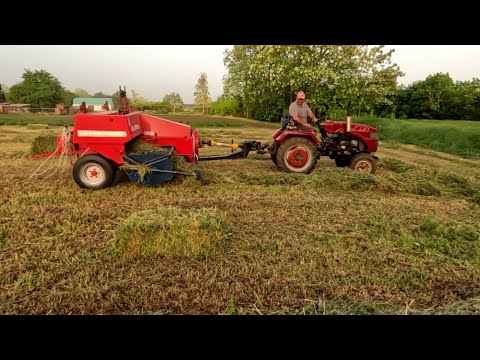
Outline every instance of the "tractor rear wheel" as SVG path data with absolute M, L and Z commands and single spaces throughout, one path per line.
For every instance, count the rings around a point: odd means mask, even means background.
M 309 140 L 303 137 L 290 137 L 281 144 L 279 146 L 276 156 L 277 164 L 283 169 L 288 172 L 299 173 L 310 173 L 315 167 L 317 162 L 315 145 Z
M 352 158 L 352 159 L 349 166 L 352 170 L 356 171 L 369 173 L 374 174 L 376 171 L 377 164 L 377 160 L 371 155 L 367 153 L 361 153 L 356 155 Z
M 111 186 L 115 179 L 115 173 L 113 167 L 107 160 L 100 156 L 96 155 L 88 155 L 79 158 L 75 163 L 73 169 L 73 177 L 75 181 L 80 187 L 90 189 L 102 189 Z

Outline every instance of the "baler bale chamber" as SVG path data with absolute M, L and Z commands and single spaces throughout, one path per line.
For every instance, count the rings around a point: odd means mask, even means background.
M 73 166 L 73 178 L 80 187 L 91 189 L 100 189 L 108 187 L 114 183 L 116 171 L 122 166 L 126 165 L 126 172 L 131 181 L 145 185 L 152 185 L 171 180 L 174 174 L 197 177 L 201 176 L 198 171 L 187 173 L 173 170 L 173 156 L 177 155 L 184 158 L 188 162 L 196 162 L 198 158 L 198 150 L 200 142 L 198 131 L 190 126 L 184 124 L 153 116 L 134 110 L 123 111 L 119 110 L 95 113 L 84 112 L 75 115 L 73 128 L 70 138 L 71 143 L 63 144 L 65 138 L 62 134 L 57 137 L 57 150 L 52 153 L 40 154 L 35 157 L 43 157 L 62 154 L 76 154 L 78 158 Z M 132 143 L 139 141 L 149 146 L 150 151 L 143 153 L 128 153 Z M 146 174 L 140 174 L 142 168 L 147 168 Z

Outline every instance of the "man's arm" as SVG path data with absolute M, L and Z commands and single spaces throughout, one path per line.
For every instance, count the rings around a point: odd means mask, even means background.
M 311 111 L 310 113 L 309 111 L 308 116 L 312 119 L 313 123 L 314 123 L 318 122 L 318 120 Z
M 312 119 L 313 123 L 316 123 L 318 120 L 308 106 L 307 113 L 308 117 L 310 117 Z
M 312 127 L 311 124 L 308 123 L 303 121 L 297 116 L 292 116 L 292 118 L 297 124 L 307 127 Z

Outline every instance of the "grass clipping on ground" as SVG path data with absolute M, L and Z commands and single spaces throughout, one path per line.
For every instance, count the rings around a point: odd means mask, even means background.
M 165 207 L 160 209 L 137 212 L 122 221 L 117 228 L 113 245 L 115 250 L 130 258 L 154 256 L 158 255 L 168 257 L 209 256 L 223 252 L 231 225 L 224 213 L 214 208 L 188 209 L 183 209 L 172 207 Z
M 56 151 L 57 147 L 56 138 L 56 134 L 50 131 L 44 131 L 38 136 L 34 139 L 31 149 L 31 154 L 41 154 Z

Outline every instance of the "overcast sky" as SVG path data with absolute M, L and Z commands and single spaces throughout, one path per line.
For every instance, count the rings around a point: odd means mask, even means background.
M 65 87 L 70 90 L 81 88 L 92 94 L 99 91 L 109 94 L 115 93 L 119 85 L 125 85 L 128 91 L 134 89 L 142 96 L 150 100 L 161 100 L 165 94 L 178 91 L 185 103 L 192 103 L 195 85 L 201 72 L 206 72 L 211 97 L 215 100 L 223 92 L 222 79 L 227 72 L 223 62 L 224 49 L 231 49 L 233 45 L 159 45 L 125 46 L 115 45 L 111 46 L 61 45 L 50 46 L 12 45 L 0 45 L 0 83 L 10 86 L 20 81 L 25 68 L 33 70 L 45 69 L 60 80 Z M 393 61 L 397 63 L 406 75 L 399 79 L 399 83 L 407 85 L 417 80 L 423 80 L 427 76 L 438 72 L 449 73 L 453 80 L 470 80 L 474 77 L 480 78 L 480 45 L 387 45 L 387 49 L 395 48 Z

